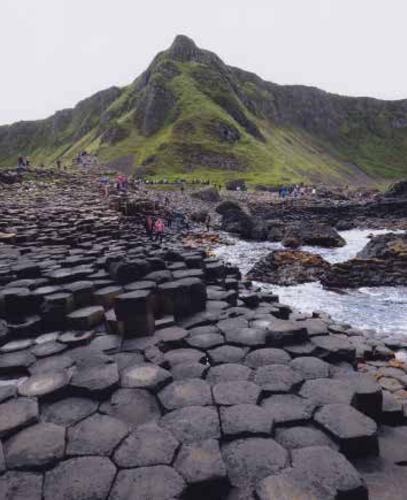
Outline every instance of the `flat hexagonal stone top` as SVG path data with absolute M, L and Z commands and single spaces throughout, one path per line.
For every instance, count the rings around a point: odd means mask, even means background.
M 290 365 L 293 369 L 297 371 L 306 379 L 315 379 L 328 378 L 330 375 L 330 365 L 319 358 L 308 356 L 299 357 L 291 361 Z
M 59 336 L 58 341 L 61 343 L 72 345 L 79 345 L 84 344 L 90 342 L 95 335 L 95 330 L 89 330 L 87 331 L 68 331 L 64 333 Z
M 164 357 L 165 361 L 169 363 L 172 368 L 178 364 L 188 362 L 200 362 L 205 360 L 205 354 L 201 351 L 196 349 L 188 348 L 181 348 L 165 352 Z
M 119 472 L 108 500 L 169 500 L 176 497 L 178 498 L 184 491 L 186 487 L 184 479 L 171 467 L 163 465 L 158 466 L 142 467 L 131 470 L 123 470 Z
M 202 333 L 200 334 L 196 334 L 192 336 L 187 339 L 187 344 L 193 348 L 202 349 L 200 350 L 205 350 L 216 347 L 220 345 L 224 344 L 225 340 L 221 334 L 217 333 Z
M 346 381 L 339 379 L 330 379 L 324 378 L 322 379 L 307 380 L 301 388 L 300 395 L 311 400 L 316 404 L 323 405 L 334 403 L 351 404 L 354 400 L 356 392 L 354 387 Z
M 160 409 L 156 397 L 146 390 L 132 389 L 119 389 L 112 394 L 110 401 L 102 404 L 99 411 L 118 418 L 132 427 L 136 427 L 143 424 L 157 421 L 161 416 Z
M 116 468 L 112 462 L 107 457 L 80 457 L 70 459 L 60 463 L 53 469 L 45 473 L 44 492 L 44 500 L 76 500 L 106 499 L 116 474 Z
M 160 341 L 165 343 L 180 342 L 185 339 L 188 335 L 188 331 L 186 329 L 175 326 L 173 327 L 165 328 L 159 331 L 155 334 Z
M 26 468 L 33 469 L 39 469 L 63 458 L 65 450 L 65 428 L 51 423 L 39 423 L 20 431 L 7 441 L 5 448 L 5 455 L 8 469 L 22 469 Z
M 143 389 L 158 390 L 172 380 L 172 376 L 170 372 L 152 363 L 142 363 L 126 368 L 121 374 L 121 386 L 129 388 L 138 388 Z
M 96 366 L 85 369 L 78 370 L 74 375 L 71 381 L 71 386 L 88 394 L 97 396 L 102 393 L 113 390 L 118 384 L 119 380 L 119 376 L 116 363 L 111 363 L 109 364 Z
M 312 416 L 315 406 L 312 402 L 298 396 L 290 394 L 276 394 L 263 400 L 261 406 L 271 413 L 271 415 L 275 424 L 286 425 L 292 425 L 301 423 L 309 420 Z
M 67 441 L 67 454 L 72 456 L 79 455 L 110 455 L 113 450 L 124 438 L 129 432 L 129 427 L 120 420 L 110 416 L 96 413 L 75 425 L 68 430 Z
M 208 366 L 200 363 L 194 362 L 189 362 L 183 363 L 177 365 L 172 368 L 171 373 L 175 380 L 184 380 L 194 378 L 205 378 L 205 375 L 208 370 Z
M 4 402 L 0 406 L 0 438 L 7 436 L 11 433 L 17 431 L 17 430 L 37 422 L 39 417 L 38 404 L 36 400 L 28 398 L 19 398 Z
M 238 363 L 243 360 L 246 354 L 247 350 L 240 347 L 235 346 L 231 345 L 223 345 L 216 348 L 212 349 L 208 351 L 208 355 L 210 359 L 213 364 L 230 363 Z
M 243 318 L 232 318 L 234 319 L 229 319 L 223 320 L 217 323 L 217 327 L 224 333 L 228 331 L 235 331 L 239 329 L 246 328 L 247 328 L 249 324 L 247 320 Z
M 330 434 L 340 443 L 342 451 L 349 456 L 362 456 L 372 454 L 376 454 L 378 450 L 377 425 L 372 419 L 359 412 L 354 408 L 348 405 L 338 404 L 331 404 L 323 407 L 316 411 L 314 418 L 315 422 Z
M 245 437 L 251 435 L 255 436 L 258 435 L 266 436 L 271 434 L 273 423 L 272 415 L 265 409 L 255 405 L 249 404 L 241 404 L 233 406 L 220 408 L 220 416 L 222 431 L 223 435 L 229 438 L 235 437 L 233 438 Z
M 71 367 L 74 363 L 73 359 L 66 355 L 58 355 L 56 356 L 51 356 L 47 358 L 38 360 L 37 362 L 30 366 L 29 371 L 31 375 L 35 375 L 41 373 L 52 372 L 56 372 L 63 371 Z
M 23 350 L 29 348 L 32 344 L 33 341 L 30 339 L 24 339 L 22 340 L 17 340 L 11 341 L 7 343 L 0 348 L 0 352 L 1 354 L 13 352 Z
M 298 372 L 286 365 L 269 365 L 267 366 L 263 366 L 257 369 L 255 373 L 254 380 L 263 390 L 269 393 L 280 393 L 289 392 L 303 381 L 303 376 Z
M 283 500 L 299 499 L 304 500 L 333 500 L 339 498 L 346 500 L 356 499 L 361 500 L 368 500 L 368 493 L 364 482 L 360 475 L 352 465 L 345 457 L 336 451 L 324 446 L 312 446 L 292 451 L 292 457 L 293 467 L 283 473 L 267 477 L 257 486 L 256 492 L 259 500 L 273 500 L 277 498 Z
M 227 330 L 225 333 L 226 341 L 231 344 L 246 346 L 261 346 L 265 344 L 266 340 L 266 333 L 264 330 L 252 328 L 241 328 L 233 330 Z
M 289 364 L 291 361 L 291 357 L 287 352 L 282 349 L 272 348 L 262 348 L 250 352 L 247 356 L 245 360 L 246 365 L 252 368 L 258 368 L 264 366 L 276 364 L 279 365 Z
M 31 376 L 20 385 L 18 387 L 18 392 L 21 396 L 32 397 L 43 397 L 60 392 L 68 386 L 70 380 L 70 376 L 67 371 L 63 371 L 39 373 Z
M 226 405 L 251 404 L 256 404 L 260 398 L 261 388 L 255 383 L 247 381 L 231 381 L 227 382 L 221 382 L 213 386 L 212 390 L 213 392 L 213 397 L 217 405 Z
M 53 341 L 42 343 L 32 348 L 31 351 L 37 358 L 40 358 L 54 355 L 62 352 L 67 349 L 67 346 L 59 342 Z
M 177 471 L 185 480 L 189 484 L 202 483 L 208 481 L 214 481 L 226 478 L 227 472 L 226 467 L 221 455 L 218 440 L 210 439 L 209 440 L 182 445 L 180 450 L 174 463 L 174 467 Z
M 213 407 L 191 406 L 176 410 L 165 415 L 160 421 L 160 425 L 170 431 L 178 441 L 185 443 L 200 441 L 212 438 L 220 439 L 220 424 L 217 410 Z
M 0 476 L 0 498 L 7 500 L 42 500 L 42 487 L 43 479 L 42 474 L 29 472 L 22 472 L 10 471 Z
M 311 446 L 327 446 L 336 450 L 339 448 L 327 434 L 316 428 L 311 426 L 299 426 L 297 427 L 280 428 L 276 429 L 275 440 L 285 448 L 289 450 Z
M 171 410 L 189 406 L 205 406 L 213 404 L 212 396 L 210 387 L 208 383 L 200 379 L 188 379 L 190 380 L 178 381 L 174 381 L 159 392 L 158 397 L 161 403 L 167 410 Z
M 222 455 L 227 467 L 229 479 L 232 485 L 237 486 L 242 486 L 253 485 L 271 474 L 275 474 L 289 465 L 289 457 L 288 453 L 284 448 L 271 438 L 248 438 L 246 439 L 238 439 L 222 446 Z
M 217 365 L 210 368 L 207 374 L 206 379 L 210 384 L 216 384 L 220 382 L 237 381 L 246 381 L 250 378 L 253 373 L 251 369 L 243 365 L 235 363 L 224 363 L 226 364 Z
M 77 397 L 69 397 L 47 405 L 43 407 L 41 416 L 44 421 L 56 423 L 67 427 L 73 425 L 78 422 L 95 413 L 98 407 L 98 403 L 92 399 Z
M 156 465 L 171 465 L 176 451 L 179 446 L 179 442 L 175 438 L 171 432 L 154 424 L 141 425 L 129 435 L 120 445 L 114 453 L 114 461 L 119 467 L 124 468 L 142 467 Z

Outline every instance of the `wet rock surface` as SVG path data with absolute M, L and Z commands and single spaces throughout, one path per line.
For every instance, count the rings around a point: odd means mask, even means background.
M 28 191 L 5 199 L 3 206 L 2 230 L 16 235 L 0 245 L 0 498 L 18 500 L 112 500 L 291 499 L 367 499 L 370 490 L 378 499 L 376 477 L 384 484 L 399 476 L 406 462 L 407 436 L 402 392 L 407 388 L 407 372 L 403 365 L 389 367 L 385 362 L 395 345 L 372 343 L 349 326 L 335 323 L 325 314 L 303 315 L 280 303 L 275 295 L 256 291 L 248 281 L 241 281 L 237 270 L 206 254 L 205 247 L 185 247 L 176 228 L 168 229 L 161 244 L 146 239 L 140 217 L 118 215 L 92 187 L 58 185 L 49 188 L 47 199 L 39 201 Z M 363 350 L 354 338 L 363 338 Z

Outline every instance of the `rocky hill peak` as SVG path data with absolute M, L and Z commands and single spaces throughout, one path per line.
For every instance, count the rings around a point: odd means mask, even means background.
M 184 35 L 177 35 L 174 40 L 171 46 L 168 50 L 168 56 L 173 59 L 181 61 L 190 61 L 199 58 L 200 52 L 194 41 L 190 38 Z

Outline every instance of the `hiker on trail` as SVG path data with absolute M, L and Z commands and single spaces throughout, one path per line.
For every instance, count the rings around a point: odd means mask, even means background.
M 164 224 L 161 219 L 157 219 L 157 220 L 154 226 L 155 237 L 155 241 L 158 241 L 156 240 L 160 239 L 160 243 L 162 243 L 163 236 L 164 230 Z
M 59 159 L 56 161 L 57 167 L 59 170 L 61 167 L 61 162 Z
M 153 232 L 153 221 L 151 217 L 149 216 L 148 215 L 146 222 L 146 234 L 148 238 L 152 240 Z
M 25 164 L 24 160 L 22 156 L 19 156 L 18 159 L 17 168 L 24 168 Z
M 25 165 L 27 168 L 30 164 L 30 160 L 28 156 L 25 158 Z
M 172 212 L 169 210 L 167 214 L 167 226 L 170 227 L 172 226 Z
M 206 226 L 208 233 L 210 230 L 210 226 L 211 218 L 209 214 L 208 214 L 205 221 Z

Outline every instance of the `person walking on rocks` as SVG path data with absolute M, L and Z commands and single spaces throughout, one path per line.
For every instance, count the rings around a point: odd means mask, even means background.
M 210 225 L 211 219 L 210 214 L 208 214 L 205 220 L 206 228 L 207 228 L 207 232 L 211 231 L 210 230 Z
M 164 230 L 164 224 L 162 220 L 158 218 L 154 226 L 155 237 L 155 241 L 160 240 L 160 243 L 162 243 L 163 236 Z
M 153 221 L 151 217 L 149 216 L 146 221 L 146 231 L 147 237 L 151 239 L 152 241 L 153 231 Z

